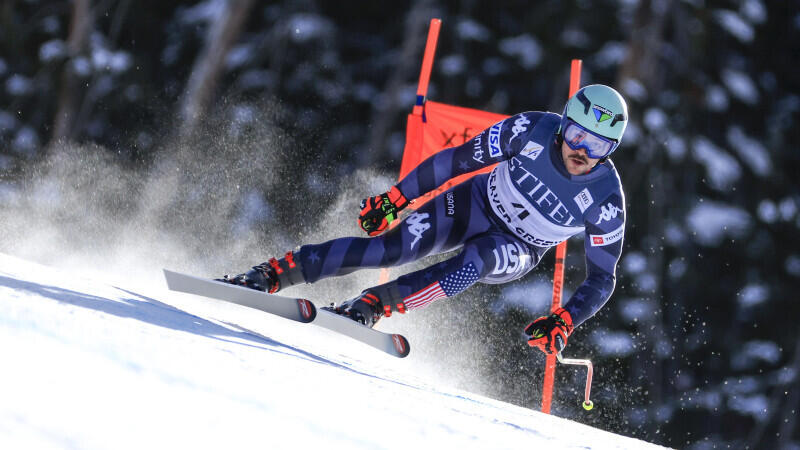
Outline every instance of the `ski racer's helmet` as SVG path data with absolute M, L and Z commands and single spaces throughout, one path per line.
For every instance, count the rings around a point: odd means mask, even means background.
M 560 132 L 562 138 L 573 151 L 583 147 L 590 158 L 603 158 L 609 156 L 618 146 L 624 133 L 628 120 L 626 103 L 623 97 L 613 88 L 603 85 L 596 84 L 586 86 L 577 91 L 566 103 L 561 121 Z

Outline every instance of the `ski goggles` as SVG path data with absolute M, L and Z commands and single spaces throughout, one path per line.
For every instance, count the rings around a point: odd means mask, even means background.
M 614 151 L 618 144 L 615 140 L 603 137 L 593 133 L 570 119 L 567 119 L 565 128 L 562 133 L 563 139 L 572 150 L 584 149 L 588 157 L 595 159 L 604 158 Z

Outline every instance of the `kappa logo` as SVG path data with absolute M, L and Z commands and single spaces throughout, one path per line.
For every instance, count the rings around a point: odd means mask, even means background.
M 586 211 L 593 203 L 593 199 L 590 192 L 587 187 L 585 188 L 575 196 L 574 199 L 579 208 L 582 213 Z
M 522 155 L 527 157 L 532 160 L 536 160 L 543 150 L 543 146 L 537 143 L 529 140 L 521 152 Z
M 609 110 L 601 106 L 594 104 L 592 108 L 597 122 L 602 122 L 610 119 L 613 117 L 613 113 Z
M 414 245 L 420 240 L 425 232 L 432 227 L 429 223 L 422 222 L 430 217 L 428 213 L 414 213 L 407 218 L 406 222 L 408 225 L 408 230 L 415 238 L 410 245 L 410 249 L 413 249 Z
M 609 202 L 606 206 L 601 206 L 601 212 L 598 221 L 594 224 L 599 225 L 601 222 L 611 220 L 615 218 L 624 211 L 618 208 Z
M 519 134 L 526 131 L 527 129 L 526 125 L 529 125 L 531 122 L 523 116 L 514 121 L 514 125 L 512 129 L 513 134 L 509 141 L 509 143 L 515 139 Z

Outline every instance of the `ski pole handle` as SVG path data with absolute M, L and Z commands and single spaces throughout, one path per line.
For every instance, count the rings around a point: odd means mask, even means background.
M 591 410 L 593 407 L 593 403 L 590 399 L 591 386 L 593 373 L 593 366 L 591 361 L 587 359 L 571 359 L 562 357 L 561 353 L 557 353 L 557 357 L 558 361 L 563 364 L 574 365 L 582 365 L 587 366 L 587 375 L 585 391 L 585 400 L 582 405 L 585 410 Z

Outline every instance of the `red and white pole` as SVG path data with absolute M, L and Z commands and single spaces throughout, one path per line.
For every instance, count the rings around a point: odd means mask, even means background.
M 564 262 L 566 255 L 567 242 L 563 241 L 556 248 L 554 277 L 553 284 L 553 294 L 552 299 L 551 312 L 561 307 L 564 273 Z M 546 359 L 546 364 L 542 394 L 542 412 L 549 414 L 551 409 L 552 397 L 555 373 L 556 361 L 557 359 L 555 355 L 548 355 Z M 580 88 L 580 84 L 582 61 L 576 59 L 571 62 L 569 93 L 569 97 L 573 96 Z

